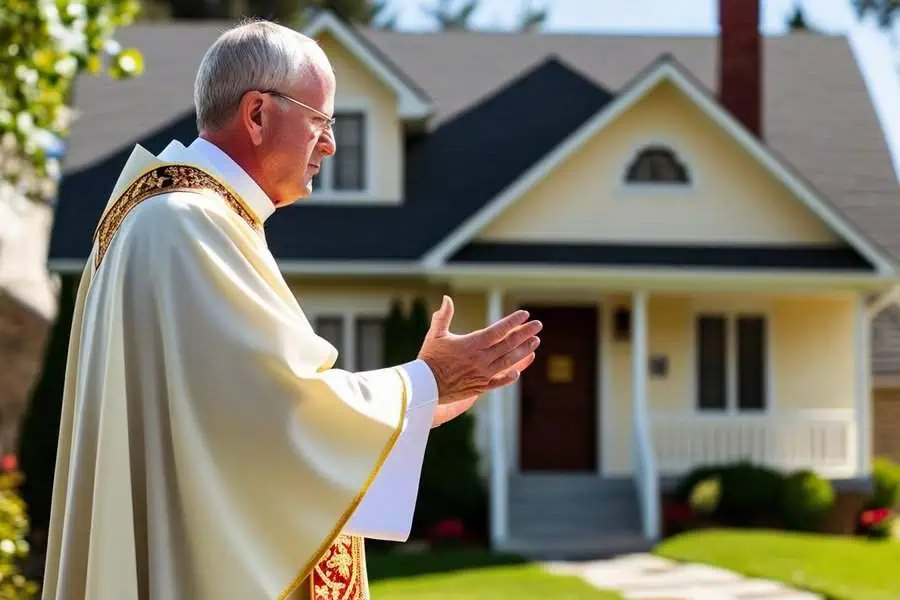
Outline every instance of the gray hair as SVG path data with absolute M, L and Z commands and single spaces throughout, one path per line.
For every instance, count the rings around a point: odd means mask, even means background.
M 215 130 L 224 126 L 235 112 L 243 95 L 250 90 L 278 90 L 307 76 L 315 66 L 327 62 L 324 53 L 314 40 L 290 28 L 263 20 L 251 20 L 242 23 L 222 34 L 204 55 L 196 76 L 193 95 L 198 131 Z

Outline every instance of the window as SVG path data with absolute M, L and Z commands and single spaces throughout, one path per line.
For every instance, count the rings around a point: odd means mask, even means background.
M 627 183 L 650 184 L 689 184 L 690 180 L 687 169 L 678 159 L 673 150 L 664 146 L 649 146 L 642 149 L 627 168 L 626 179 Z
M 335 367 L 354 371 L 362 371 L 378 369 L 384 366 L 383 342 L 384 338 L 384 322 L 382 318 L 347 315 L 322 315 L 315 318 L 314 327 L 316 333 L 330 342 L 338 351 L 338 358 Z
M 316 319 L 315 326 L 315 330 L 321 337 L 325 339 L 338 349 L 338 357 L 334 367 L 337 368 L 346 368 L 342 365 L 344 358 L 344 354 L 341 350 L 344 345 L 344 321 L 342 317 L 320 317 Z
M 367 186 L 366 161 L 366 116 L 360 112 L 335 113 L 334 135 L 337 150 L 334 156 L 326 158 L 319 173 L 313 180 L 313 190 L 317 193 L 344 192 L 360 192 L 365 190 Z
M 356 318 L 356 356 L 357 370 L 364 371 L 378 369 L 384 367 L 384 319 L 374 318 Z
M 742 314 L 734 317 L 721 315 L 702 315 L 696 320 L 698 401 L 698 410 L 725 412 L 729 410 L 746 411 L 764 411 L 767 406 L 767 322 L 763 316 Z

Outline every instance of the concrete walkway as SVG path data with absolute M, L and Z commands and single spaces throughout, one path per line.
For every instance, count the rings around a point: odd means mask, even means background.
M 747 578 L 727 570 L 704 565 L 679 563 L 649 554 L 633 554 L 606 560 L 587 562 L 552 562 L 543 564 L 550 572 L 569 575 L 577 575 L 599 588 L 617 591 L 627 600 L 823 600 L 819 595 L 794 589 L 783 584 L 765 580 Z

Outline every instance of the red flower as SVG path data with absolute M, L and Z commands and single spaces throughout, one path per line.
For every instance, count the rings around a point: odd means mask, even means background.
M 879 508 L 862 512 L 860 516 L 860 522 L 865 526 L 871 526 L 879 524 L 890 516 L 891 510 L 887 508 Z
M 430 536 L 434 539 L 452 539 L 461 538 L 464 533 L 464 526 L 461 520 L 457 519 L 449 519 L 436 523 L 430 530 Z
M 667 505 L 665 511 L 665 516 L 667 520 L 674 521 L 682 521 L 690 519 L 693 515 L 692 507 L 687 503 L 680 502 L 678 503 L 672 503 Z
M 17 458 L 15 454 L 8 454 L 0 458 L 0 470 L 6 472 L 10 472 L 18 470 Z

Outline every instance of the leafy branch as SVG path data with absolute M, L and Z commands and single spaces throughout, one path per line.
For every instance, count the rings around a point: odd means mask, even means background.
M 116 79 L 138 76 L 143 70 L 143 57 L 136 49 L 120 47 L 112 37 L 116 29 L 131 23 L 140 11 L 138 0 L 3 0 L 0 4 L 0 47 L 6 58 L 0 62 L 0 182 L 8 193 L 11 188 L 29 198 L 47 201 L 53 197 L 60 172 L 59 162 L 50 151 L 54 144 L 65 138 L 75 117 L 71 104 L 73 82 L 80 73 L 98 74 L 104 72 Z

